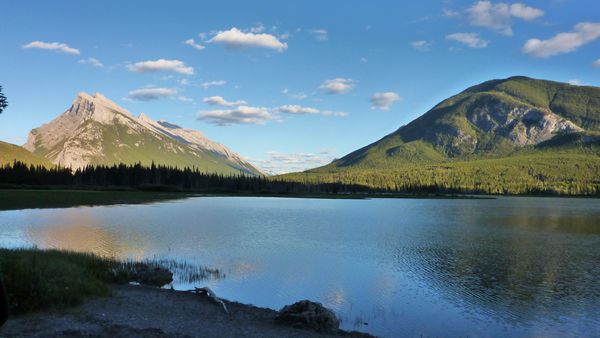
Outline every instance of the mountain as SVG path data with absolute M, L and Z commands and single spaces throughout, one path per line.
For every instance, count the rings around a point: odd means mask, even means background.
M 35 154 L 46 158 L 55 164 L 75 168 L 80 168 L 90 164 L 99 164 L 110 165 L 119 163 L 132 164 L 140 162 L 146 166 L 152 163 L 184 167 L 195 167 L 203 171 L 230 174 L 243 173 L 253 175 L 263 174 L 239 155 L 220 144 L 210 140 L 198 131 L 183 128 L 165 121 L 155 121 L 141 113 L 137 118 L 125 109 L 98 93 L 92 96 L 81 92 L 68 110 L 50 122 L 32 130 L 24 148 Z
M 584 142 L 598 142 L 600 133 L 600 88 L 577 86 L 556 82 L 532 79 L 525 77 L 512 77 L 504 80 L 492 80 L 469 88 L 459 94 L 443 101 L 423 115 L 389 135 L 334 162 L 332 167 L 357 166 L 376 167 L 394 165 L 400 162 L 433 162 L 451 159 L 470 159 L 508 155 L 523 148 L 544 147 L 564 139 L 578 140 Z
M 44 158 L 34 154 L 27 150 L 23 148 L 13 144 L 7 143 L 0 141 L 0 165 L 10 164 L 16 160 L 27 164 L 36 166 L 41 165 L 47 167 L 51 167 L 54 165 Z
M 439 185 L 458 188 L 482 187 L 491 192 L 523 192 L 519 184 L 525 185 L 529 189 L 564 191 L 568 189 L 588 189 L 585 191 L 600 191 L 600 87 L 580 86 L 519 76 L 505 79 L 488 81 L 472 87 L 439 103 L 423 115 L 392 133 L 323 167 L 310 170 L 301 175 L 288 175 L 295 178 L 309 177 L 320 182 L 333 181 L 335 177 L 348 182 L 380 187 L 402 187 L 422 185 Z

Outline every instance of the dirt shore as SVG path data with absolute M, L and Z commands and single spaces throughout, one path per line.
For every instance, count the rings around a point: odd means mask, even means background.
M 141 286 L 126 285 L 114 287 L 114 297 L 98 298 L 77 307 L 66 310 L 36 313 L 10 319 L 0 331 L 0 337 L 330 337 L 331 335 L 283 326 L 275 325 L 273 321 L 278 312 L 273 310 L 227 301 L 228 314 L 217 304 L 205 296 L 182 292 Z M 339 331 L 338 335 L 349 337 L 370 337 L 364 333 Z

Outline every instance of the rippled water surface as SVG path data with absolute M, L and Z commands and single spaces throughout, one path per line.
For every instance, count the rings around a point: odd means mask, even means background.
M 336 311 L 344 328 L 365 331 L 384 336 L 543 336 L 547 337 L 600 336 L 600 199 L 502 198 L 491 200 L 382 199 L 368 200 L 332 200 L 268 198 L 201 197 L 153 204 L 10 211 L 0 212 L 0 245 L 6 247 L 32 246 L 69 249 L 125 258 L 173 259 L 181 263 L 217 268 L 224 276 L 191 283 L 182 277 L 174 283 L 176 288 L 188 289 L 194 286 L 209 286 L 221 297 L 267 307 L 278 308 L 301 299 L 317 300 Z

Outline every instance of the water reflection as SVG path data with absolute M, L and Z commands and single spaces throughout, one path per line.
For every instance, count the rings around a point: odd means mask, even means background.
M 150 263 L 159 265 L 167 269 L 173 273 L 173 279 L 176 284 L 180 286 L 187 285 L 191 286 L 187 289 L 191 290 L 193 286 L 197 286 L 199 282 L 203 282 L 213 280 L 218 280 L 226 278 L 226 275 L 218 269 L 205 267 L 190 263 L 184 260 L 176 259 L 164 259 L 157 258 L 146 260 Z M 185 289 L 180 287 L 180 291 Z
M 416 279 L 423 280 L 428 286 L 434 288 L 454 304 L 469 304 L 461 306 L 466 313 L 478 308 L 477 316 L 485 315 L 518 326 L 541 320 L 562 335 L 577 336 L 600 332 L 600 319 L 597 314 L 600 307 L 600 288 L 597 283 L 597 276 L 600 276 L 599 251 L 600 237 L 585 234 L 599 234 L 600 224 L 595 223 L 600 218 L 579 216 L 571 224 L 568 218 L 548 210 L 549 214 L 541 215 L 529 214 L 533 211 L 528 209 L 527 214 L 514 213 L 508 216 L 484 215 L 480 213 L 464 213 L 472 217 L 468 222 L 449 228 L 433 238 L 408 246 L 396 247 L 397 268 L 411 273 Z M 577 322 L 564 323 L 566 318 L 575 318 Z M 465 222 L 465 217 L 460 217 L 460 222 Z M 554 231 L 570 233 L 565 235 Z
M 500 216 L 490 220 L 490 225 L 499 225 L 515 227 L 519 227 L 524 229 L 553 231 L 569 233 L 592 234 L 600 234 L 600 225 L 599 227 L 600 214 L 590 215 L 566 215 L 550 210 L 548 215 L 539 215 L 521 214 L 508 217 L 504 216 Z
M 231 266 L 230 270 L 235 281 L 242 281 L 247 278 L 258 273 L 259 269 L 258 265 L 255 263 L 241 261 L 237 261 Z
M 54 212 L 46 215 L 43 224 L 36 226 L 27 226 L 26 231 L 26 236 L 29 242 L 43 248 L 52 248 L 83 252 L 90 252 L 101 256 L 121 259 L 128 258 L 140 258 L 145 256 L 149 242 L 146 234 L 141 231 L 123 231 L 123 229 L 106 227 L 105 220 L 97 213 L 91 212 L 92 208 L 71 208 L 62 210 L 62 212 Z
M 195 286 L 209 286 L 222 297 L 276 309 L 301 299 L 317 300 L 336 310 L 344 328 L 364 330 L 382 336 L 494 336 L 501 332 L 503 336 L 600 336 L 600 284 L 595 282 L 600 273 L 600 204 L 595 200 L 536 198 L 501 198 L 497 200 L 327 200 L 260 198 L 195 198 L 187 200 L 149 205 L 0 212 L 0 246 L 17 243 L 92 252 L 113 257 L 161 260 L 175 270 L 175 288 L 190 289 Z

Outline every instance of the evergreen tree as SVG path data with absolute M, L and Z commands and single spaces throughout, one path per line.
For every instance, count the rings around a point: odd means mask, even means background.
M 0 114 L 5 110 L 8 105 L 8 102 L 6 97 L 3 93 L 2 90 L 2 86 L 0 86 Z

